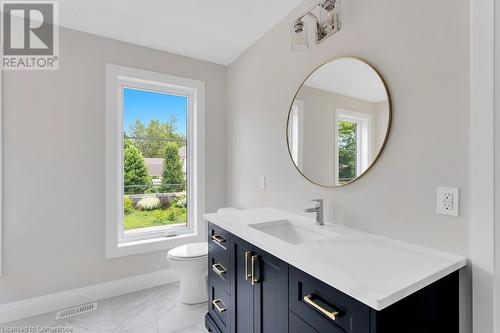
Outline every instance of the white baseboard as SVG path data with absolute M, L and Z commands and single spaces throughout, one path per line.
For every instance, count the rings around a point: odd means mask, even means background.
M 0 305 L 0 324 L 30 317 L 94 301 L 125 294 L 136 291 L 154 287 L 179 280 L 177 276 L 171 269 L 166 269 L 160 271 L 107 282 L 76 289 L 59 292 L 15 302 Z

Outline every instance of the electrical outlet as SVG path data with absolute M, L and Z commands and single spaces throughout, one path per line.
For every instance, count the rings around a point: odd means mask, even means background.
M 459 216 L 459 188 L 438 187 L 437 194 L 437 213 L 442 215 L 455 216 L 455 217 Z

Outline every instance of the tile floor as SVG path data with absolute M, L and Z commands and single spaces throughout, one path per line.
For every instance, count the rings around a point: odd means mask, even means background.
M 42 331 L 43 328 L 65 328 L 67 329 L 51 330 L 55 332 L 90 333 L 195 333 L 207 332 L 204 326 L 204 316 L 207 310 L 206 303 L 199 305 L 190 306 L 175 302 L 180 288 L 178 282 L 120 296 L 99 301 L 97 310 L 77 316 L 57 321 L 55 319 L 55 312 L 0 325 L 0 332 L 3 327 L 5 332 L 11 332 L 4 328 L 12 328 L 39 327 L 40 330 L 30 331 L 25 332 L 52 332 L 48 330 Z

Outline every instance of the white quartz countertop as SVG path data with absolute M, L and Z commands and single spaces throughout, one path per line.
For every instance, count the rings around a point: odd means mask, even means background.
M 376 310 L 381 310 L 389 306 L 466 265 L 467 259 L 463 257 L 400 241 L 358 231 L 334 224 L 316 225 L 314 219 L 270 208 L 228 211 L 203 215 L 205 219 L 254 245 Z M 253 224 L 286 220 L 315 232 L 323 234 L 325 238 L 300 244 L 292 244 L 252 227 Z

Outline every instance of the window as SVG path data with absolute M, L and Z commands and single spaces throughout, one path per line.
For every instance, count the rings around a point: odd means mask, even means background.
M 187 120 L 189 96 L 163 92 L 149 91 L 122 87 L 123 101 L 122 108 L 124 132 L 123 164 L 124 174 L 124 212 L 123 221 L 124 237 L 140 236 L 147 237 L 147 233 L 153 232 L 174 230 L 178 233 L 188 230 L 189 223 L 187 214 L 188 206 L 187 178 L 189 179 L 186 157 L 188 141 Z
M 113 257 L 157 250 L 172 247 L 190 238 L 194 241 L 200 241 L 204 238 L 199 231 L 204 207 L 204 139 L 204 82 L 113 65 L 107 65 L 106 118 L 106 257 Z
M 372 134 L 371 125 L 371 116 L 368 114 L 349 111 L 345 110 L 337 109 L 335 113 L 335 167 L 335 177 L 337 185 L 345 184 L 360 176 L 366 170 L 371 158 L 371 148 L 369 145 L 369 139 Z
M 295 164 L 300 168 L 302 168 L 303 163 L 303 111 L 304 105 L 303 101 L 299 100 L 295 100 L 292 106 L 291 112 L 289 117 L 288 136 L 290 153 Z

